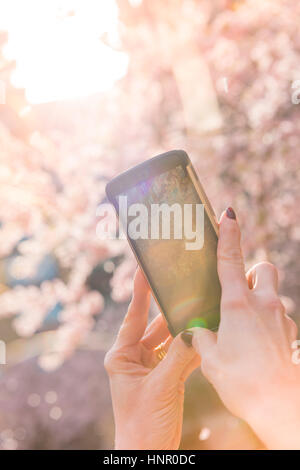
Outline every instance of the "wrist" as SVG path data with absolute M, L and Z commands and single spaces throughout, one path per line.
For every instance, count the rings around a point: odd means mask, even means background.
M 115 450 L 140 450 L 144 447 L 141 446 L 140 438 L 137 434 L 137 433 L 132 434 L 131 430 L 129 430 L 126 426 L 123 428 L 116 428 L 115 439 Z
M 133 432 L 129 432 L 127 427 L 127 431 L 121 430 L 116 430 L 115 439 L 115 450 L 178 450 L 180 438 L 177 443 L 177 439 L 171 439 L 162 434 L 157 435 L 148 429 L 147 429 L 146 433 L 136 431 L 136 429 L 130 431 Z
M 269 390 L 269 394 L 265 391 L 260 397 L 257 397 L 256 404 L 249 408 L 245 418 L 248 423 L 268 449 L 300 449 L 300 383 L 298 380 L 297 383 L 287 383 L 282 387 L 275 385 Z
M 137 429 L 131 429 L 131 426 L 126 426 L 122 429 L 118 428 L 116 429 L 115 438 L 115 450 L 146 450 L 152 447 L 147 446 L 147 442 L 142 435 L 142 433 L 137 431 Z
M 121 437 L 116 436 L 115 439 L 115 450 L 142 450 L 143 448 L 140 444 L 137 439 L 130 439 L 130 438 L 123 436 L 119 436 Z

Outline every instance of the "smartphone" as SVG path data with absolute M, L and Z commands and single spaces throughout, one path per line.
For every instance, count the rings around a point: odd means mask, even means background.
M 187 153 L 182 150 L 173 150 L 152 158 L 119 175 L 107 184 L 106 191 L 108 199 L 114 206 L 136 259 L 148 281 L 154 297 L 167 322 L 170 333 L 175 336 L 184 329 L 199 326 L 217 331 L 219 325 L 221 289 L 217 271 L 217 258 L 218 224 L 210 203 L 201 185 Z

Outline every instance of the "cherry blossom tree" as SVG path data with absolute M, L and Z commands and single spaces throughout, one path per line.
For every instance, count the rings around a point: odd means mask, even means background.
M 243 245 L 248 264 L 265 257 L 279 265 L 288 312 L 296 312 L 299 301 L 299 263 L 297 259 L 300 238 L 299 219 L 299 105 L 292 103 L 293 82 L 300 78 L 300 35 L 298 26 L 299 4 L 294 0 L 197 1 L 193 0 L 146 0 L 140 1 L 118 0 L 120 27 L 117 47 L 128 54 L 129 64 L 126 76 L 104 97 L 88 101 L 88 111 L 79 107 L 46 108 L 57 118 L 63 109 L 72 125 L 72 132 L 68 133 L 59 125 L 44 129 L 39 120 L 41 116 L 37 110 L 28 108 L 24 94 L 10 86 L 11 68 L 0 53 L 0 78 L 7 83 L 10 98 L 0 111 L 5 118 L 0 123 L 1 154 L 0 248 L 3 261 L 10 257 L 9 274 L 20 281 L 34 277 L 44 258 L 50 254 L 57 266 L 57 272 L 49 278 L 32 283 L 16 282 L 15 286 L 5 287 L 0 299 L 0 316 L 14 315 L 14 325 L 19 335 L 31 336 L 41 326 L 47 313 L 57 304 L 61 305 L 55 355 L 42 358 L 44 367 L 59 364 L 94 326 L 94 316 L 103 310 L 104 301 L 100 291 L 89 288 L 87 279 L 98 265 L 119 256 L 123 260 L 113 271 L 111 296 L 116 302 L 129 299 L 135 263 L 126 242 L 102 240 L 96 235 L 97 207 L 105 198 L 105 182 L 121 171 L 158 153 L 175 148 L 183 148 L 188 151 L 199 173 L 200 178 L 218 214 L 228 205 L 233 205 L 237 211 L 243 230 Z

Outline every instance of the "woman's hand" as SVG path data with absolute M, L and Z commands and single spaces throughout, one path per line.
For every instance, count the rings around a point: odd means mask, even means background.
M 110 378 L 110 382 L 116 430 L 115 443 L 117 449 L 177 449 L 180 443 L 182 426 L 184 393 L 184 383 L 189 374 L 200 365 L 199 357 L 191 346 L 192 335 L 188 333 L 183 333 L 174 339 L 170 336 L 166 323 L 161 315 L 157 316 L 147 328 L 147 323 L 150 300 L 150 290 L 142 272 L 138 269 L 135 277 L 133 298 L 115 343 L 105 357 L 105 366 Z M 155 350 L 162 342 L 167 354 L 161 362 Z
M 234 414 L 246 420 L 265 444 L 271 448 L 300 448 L 300 368 L 292 363 L 292 352 L 291 345 L 297 335 L 297 328 L 294 322 L 286 316 L 284 308 L 278 296 L 278 280 L 276 267 L 268 263 L 261 263 L 255 266 L 245 275 L 244 264 L 240 246 L 240 232 L 233 210 L 229 209 L 222 216 L 220 223 L 218 254 L 218 272 L 222 287 L 221 320 L 218 334 L 199 328 L 193 329 L 193 345 L 202 357 L 202 372 L 213 385 L 227 408 Z

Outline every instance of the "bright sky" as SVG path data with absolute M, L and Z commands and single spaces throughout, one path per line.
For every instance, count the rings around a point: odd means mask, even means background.
M 38 103 L 64 99 L 71 99 L 87 96 L 96 92 L 106 91 L 125 73 L 127 65 L 127 56 L 123 53 L 114 51 L 100 42 L 99 37 L 106 32 L 112 37 L 117 37 L 117 7 L 114 0 L 0 0 L 0 30 L 8 31 L 9 39 L 4 51 L 6 57 L 17 60 L 17 67 L 12 78 L 13 84 L 26 89 L 27 100 L 32 103 Z M 64 17 L 70 11 L 74 12 L 73 16 Z

